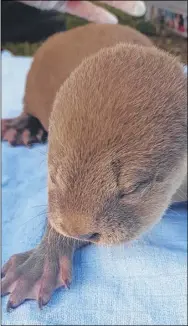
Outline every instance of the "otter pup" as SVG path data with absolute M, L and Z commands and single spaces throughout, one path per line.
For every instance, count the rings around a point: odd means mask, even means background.
M 158 221 L 170 203 L 173 196 L 185 177 L 187 164 L 187 100 L 186 79 L 181 64 L 170 55 L 153 47 L 124 43 L 106 47 L 84 59 L 66 78 L 56 95 L 49 121 L 41 120 L 41 125 L 49 131 L 48 176 L 48 198 L 49 212 L 47 229 L 41 243 L 37 248 L 25 253 L 12 256 L 3 268 L 2 295 L 10 293 L 7 309 L 14 308 L 28 298 L 37 299 L 40 307 L 48 302 L 55 288 L 62 286 L 68 287 L 71 280 L 71 261 L 75 249 L 88 243 L 109 245 L 133 240 Z M 40 110 L 35 112 L 38 120 L 44 116 Z M 50 102 L 46 101 L 46 108 L 49 108 Z M 51 76 L 51 81 L 56 77 Z

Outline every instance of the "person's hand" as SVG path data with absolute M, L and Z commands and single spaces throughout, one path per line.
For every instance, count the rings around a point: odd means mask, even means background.
M 59 12 L 68 13 L 85 19 L 92 22 L 99 23 L 109 23 L 114 24 L 118 23 L 118 18 L 106 10 L 96 5 L 89 1 L 74 1 L 70 0 L 68 1 L 18 1 L 28 5 L 29 5 L 42 10 L 55 10 Z M 146 9 L 144 1 L 95 1 L 100 2 L 121 10 L 126 13 L 130 14 L 130 15 L 139 17 L 145 14 Z

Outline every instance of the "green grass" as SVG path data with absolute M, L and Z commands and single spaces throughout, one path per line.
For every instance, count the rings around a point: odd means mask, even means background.
M 15 55 L 26 56 L 33 56 L 36 51 L 41 44 L 42 43 L 35 43 L 31 44 L 27 42 L 23 43 L 6 43 L 2 45 L 2 49 L 5 49 L 11 52 Z

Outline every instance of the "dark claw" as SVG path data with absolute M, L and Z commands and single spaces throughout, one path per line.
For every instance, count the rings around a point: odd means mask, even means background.
M 11 292 L 7 291 L 8 292 L 3 291 L 5 292 L 1 292 L 1 297 L 3 297 L 9 294 Z
M 2 297 L 8 295 L 10 293 L 9 288 L 9 280 L 7 280 L 6 278 L 2 280 L 1 285 L 1 295 Z
M 45 305 L 49 302 L 50 298 L 49 296 L 48 300 L 45 301 L 42 297 L 41 295 L 38 300 L 38 305 L 41 310 L 42 310 Z
M 9 144 L 11 147 L 15 147 L 16 146 L 16 142 L 9 142 Z
M 5 276 L 5 272 L 1 271 L 1 278 L 4 278 Z
M 8 262 L 5 264 L 4 265 L 1 269 L 1 278 L 5 277 L 6 274 L 8 269 L 9 269 L 10 265 L 10 263 Z
M 38 305 L 41 310 L 43 309 L 43 305 L 44 305 L 42 297 L 39 297 L 38 301 Z
M 11 312 L 12 309 L 14 309 L 13 303 L 10 299 L 7 304 L 7 312 Z
M 69 280 L 65 280 L 64 283 L 64 285 L 66 289 L 70 289 L 70 284 L 71 284 Z

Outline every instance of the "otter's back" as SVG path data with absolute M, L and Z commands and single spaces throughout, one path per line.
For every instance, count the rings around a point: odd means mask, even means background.
M 60 86 L 70 74 L 81 62 L 84 58 L 96 52 L 102 48 L 112 46 L 118 43 L 123 42 L 141 44 L 147 46 L 152 46 L 152 42 L 145 36 L 130 27 L 120 25 L 98 24 L 100 25 L 90 24 L 62 33 L 57 33 L 52 36 L 39 48 L 34 57 L 34 61 L 33 62 L 27 78 L 24 102 L 24 111 L 37 117 L 42 123 L 45 128 L 48 129 L 48 121 L 55 95 Z

